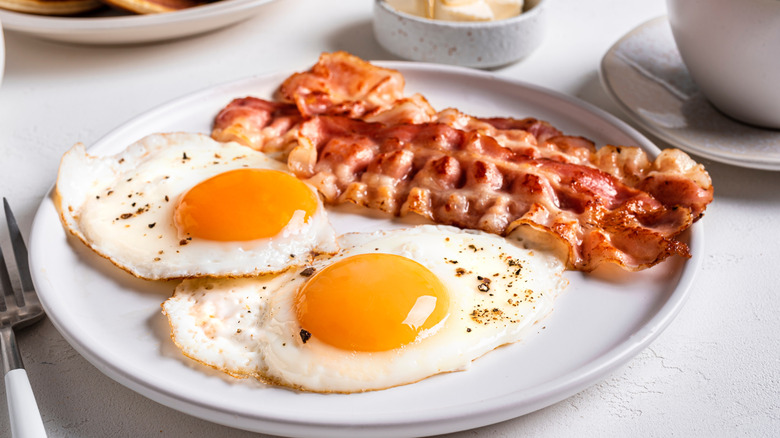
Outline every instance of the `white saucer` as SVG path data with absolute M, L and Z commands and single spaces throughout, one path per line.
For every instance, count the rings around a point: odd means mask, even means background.
M 608 92 L 636 124 L 671 145 L 692 153 L 717 161 L 738 166 L 770 170 L 780 170 L 780 130 L 762 129 L 738 122 L 720 113 L 703 96 L 689 75 L 675 44 L 666 16 L 648 21 L 627 34 L 612 46 L 602 60 L 600 74 L 602 83 Z

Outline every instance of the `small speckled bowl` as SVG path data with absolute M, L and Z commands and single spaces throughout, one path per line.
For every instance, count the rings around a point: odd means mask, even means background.
M 526 0 L 523 13 L 515 17 L 489 22 L 455 22 L 423 18 L 397 11 L 382 0 L 374 0 L 374 32 L 377 39 L 384 48 L 396 55 L 409 60 L 486 68 L 501 66 L 522 59 L 534 51 L 541 43 L 546 32 L 546 0 Z

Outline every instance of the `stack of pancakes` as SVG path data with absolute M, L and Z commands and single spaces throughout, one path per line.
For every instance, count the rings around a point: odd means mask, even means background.
M 0 0 L 0 8 L 18 12 L 42 15 L 53 15 L 62 16 L 84 14 L 108 5 L 114 6 L 133 13 L 144 14 L 170 12 L 188 8 L 208 3 L 208 0 Z

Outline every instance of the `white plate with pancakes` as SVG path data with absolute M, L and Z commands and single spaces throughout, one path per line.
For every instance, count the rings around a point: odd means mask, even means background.
M 160 308 L 178 282 L 152 282 L 136 279 L 89 250 L 64 230 L 51 197 L 46 197 L 35 216 L 30 243 L 34 281 L 49 318 L 76 350 L 105 374 L 142 395 L 173 408 L 210 421 L 252 431 L 289 436 L 418 436 L 453 432 L 499 422 L 538 410 L 582 391 L 634 357 L 664 330 L 683 306 L 703 255 L 703 234 L 699 223 L 682 235 L 694 255 L 688 260 L 674 257 L 650 269 L 631 274 L 615 267 L 600 268 L 593 273 L 565 272 L 570 284 L 556 302 L 554 310 L 524 341 L 497 349 L 476 360 L 467 371 L 437 375 L 412 384 L 383 390 L 349 394 L 307 393 L 229 377 L 184 357 L 171 340 L 168 323 Z M 640 133 L 609 114 L 566 95 L 480 71 L 416 63 L 388 62 L 379 65 L 400 70 L 406 78 L 406 94 L 423 93 L 435 108 L 455 107 L 475 116 L 533 117 L 548 121 L 567 134 L 588 136 L 599 146 L 609 143 L 640 146 L 653 156 L 660 151 Z M 124 124 L 90 147 L 90 155 L 111 155 L 150 133 L 179 131 L 209 133 L 216 113 L 234 98 L 250 95 L 268 99 L 289 73 L 254 77 L 210 88 L 169 102 Z M 400 228 L 410 223 L 341 209 L 329 211 L 329 218 L 338 233 Z
M 6 29 L 30 34 L 46 39 L 83 44 L 121 44 L 142 43 L 179 38 L 212 31 L 249 18 L 260 11 L 263 6 L 274 0 L 219 0 L 211 3 L 172 12 L 140 15 L 130 15 L 110 9 L 102 9 L 87 16 L 47 16 L 23 13 L 0 9 L 0 18 Z

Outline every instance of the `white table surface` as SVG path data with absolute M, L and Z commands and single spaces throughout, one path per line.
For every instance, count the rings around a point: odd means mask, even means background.
M 526 416 L 452 436 L 504 437 L 509 436 L 780 436 L 780 274 L 780 173 L 739 168 L 695 157 L 706 166 L 714 182 L 716 196 L 703 219 L 706 254 L 689 299 L 676 320 L 650 347 L 603 381 L 566 400 Z M 8 197 L 27 237 L 36 208 L 54 181 L 60 157 L 75 141 L 90 144 L 127 119 L 171 99 L 221 82 L 265 72 L 308 68 L 322 51 L 346 50 L 367 59 L 397 59 L 379 47 L 372 33 L 370 0 L 280 0 L 265 7 L 257 17 L 213 33 L 172 42 L 120 47 L 81 46 L 57 43 L 5 31 L 7 55 L 4 80 L 0 88 L 0 195 Z M 251 436 L 246 432 L 212 424 L 157 404 L 109 379 L 74 351 L 47 320 L 17 336 L 48 433 L 53 437 L 164 436 L 178 437 Z M 541 48 L 522 62 L 495 70 L 499 75 L 520 79 L 578 97 L 626 119 L 601 88 L 596 70 L 603 55 L 616 40 L 636 26 L 665 12 L 664 0 L 549 0 L 551 28 Z M 9 425 L 4 394 L 0 398 L 0 436 L 8 436 Z

